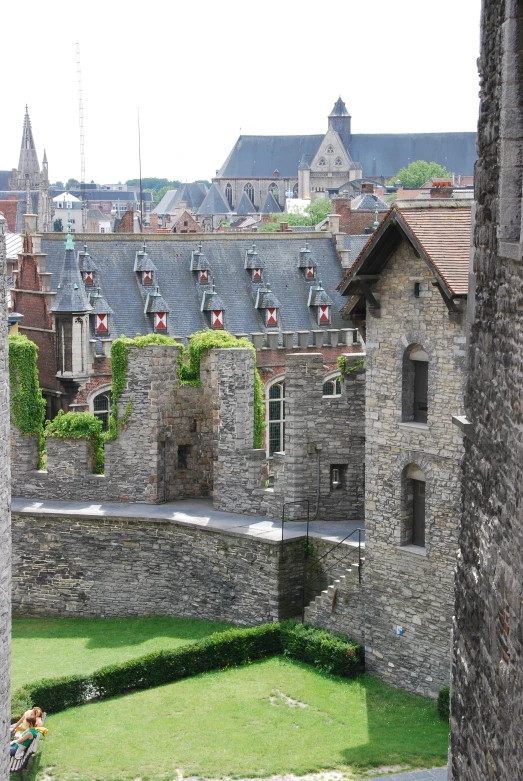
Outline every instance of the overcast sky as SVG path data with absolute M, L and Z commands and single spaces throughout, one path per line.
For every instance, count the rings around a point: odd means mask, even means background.
M 51 181 L 80 176 L 78 105 L 75 43 L 80 42 L 84 111 L 86 180 L 108 183 L 138 176 L 137 112 L 140 107 L 143 175 L 191 180 L 212 177 L 225 160 L 239 134 L 308 134 L 325 132 L 328 115 L 339 94 L 345 100 L 355 133 L 475 131 L 478 109 L 479 0 L 334 0 L 312 3 L 301 0 L 220 3 L 215 0 L 195 2 L 76 2 L 60 4 L 31 0 L 22 4 L 10 3 L 2 12 L 5 34 L 2 42 L 3 60 L 11 75 L 4 85 L 3 120 L 1 124 L 0 169 L 10 169 L 18 165 L 24 108 L 28 103 L 39 159 L 46 147 Z

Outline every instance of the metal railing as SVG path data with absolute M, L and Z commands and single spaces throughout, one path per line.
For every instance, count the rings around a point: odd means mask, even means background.
M 302 588 L 302 620 L 304 620 L 304 615 L 307 591 L 311 591 L 311 586 L 315 583 L 326 580 L 329 572 L 335 569 L 342 563 L 346 566 L 355 558 L 355 554 L 357 554 L 358 569 L 358 576 L 359 582 L 361 585 L 362 567 L 362 537 L 366 530 L 362 528 L 357 528 L 347 535 L 321 556 L 315 560 L 311 566 L 305 567 L 303 571 Z M 322 567 L 321 562 L 329 556 L 355 534 L 358 534 L 358 539 L 357 546 L 351 546 L 338 557 L 333 560 L 327 567 Z M 310 573 L 319 568 L 321 571 L 313 578 L 309 577 Z M 307 557 L 308 555 L 308 544 L 307 546 Z

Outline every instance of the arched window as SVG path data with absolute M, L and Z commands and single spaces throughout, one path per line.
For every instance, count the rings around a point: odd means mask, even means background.
M 278 204 L 279 204 L 279 198 L 280 194 L 278 186 L 274 183 L 269 184 L 269 193 L 270 191 Z
M 266 415 L 267 423 L 267 451 L 269 456 L 272 456 L 274 452 L 283 452 L 285 448 L 285 380 L 275 383 L 270 386 L 267 392 L 266 397 L 267 411 Z
M 253 205 L 254 203 L 254 189 L 253 185 L 249 182 L 244 186 L 244 191 L 251 202 Z
M 233 194 L 232 185 L 228 182 L 225 188 L 225 192 L 226 198 L 231 209 L 232 211 L 233 205 Z
M 428 355 L 420 344 L 409 345 L 405 351 L 403 357 L 402 386 L 402 420 L 426 424 L 428 417 Z
M 299 189 L 298 184 L 295 184 L 293 188 L 293 198 L 298 198 L 299 193 Z
M 426 486 L 425 475 L 417 464 L 410 464 L 405 468 L 402 481 L 403 491 L 401 541 L 401 545 L 413 545 L 425 548 L 425 523 L 426 513 L 425 502 Z
M 320 166 L 326 166 L 326 161 L 323 157 L 319 159 L 318 164 Z
M 341 377 L 339 376 L 337 377 L 332 377 L 327 380 L 323 383 L 323 396 L 341 396 Z
M 109 426 L 109 416 L 111 404 L 111 390 L 107 390 L 94 397 L 92 401 L 92 409 L 93 413 L 98 419 L 102 421 L 102 426 L 104 431 L 107 431 Z

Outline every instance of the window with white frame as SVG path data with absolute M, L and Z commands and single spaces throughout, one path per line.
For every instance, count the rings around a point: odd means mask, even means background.
M 267 410 L 266 414 L 267 426 L 267 452 L 270 457 L 276 452 L 283 452 L 285 448 L 285 380 L 271 384 L 266 395 L 266 400 Z
M 341 376 L 335 376 L 327 379 L 323 384 L 323 396 L 328 396 L 332 397 L 341 395 Z
M 104 431 L 107 431 L 109 426 L 109 418 L 111 403 L 111 390 L 106 390 L 92 398 L 92 412 L 102 423 L 102 427 Z

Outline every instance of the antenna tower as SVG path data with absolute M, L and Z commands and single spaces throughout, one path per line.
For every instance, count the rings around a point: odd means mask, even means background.
M 86 218 L 87 216 L 85 194 L 85 165 L 84 142 L 83 107 L 81 68 L 80 53 L 80 44 L 76 42 L 76 60 L 77 70 L 78 92 L 79 119 L 80 137 L 81 176 L 82 224 L 82 231 L 86 232 L 87 222 Z

